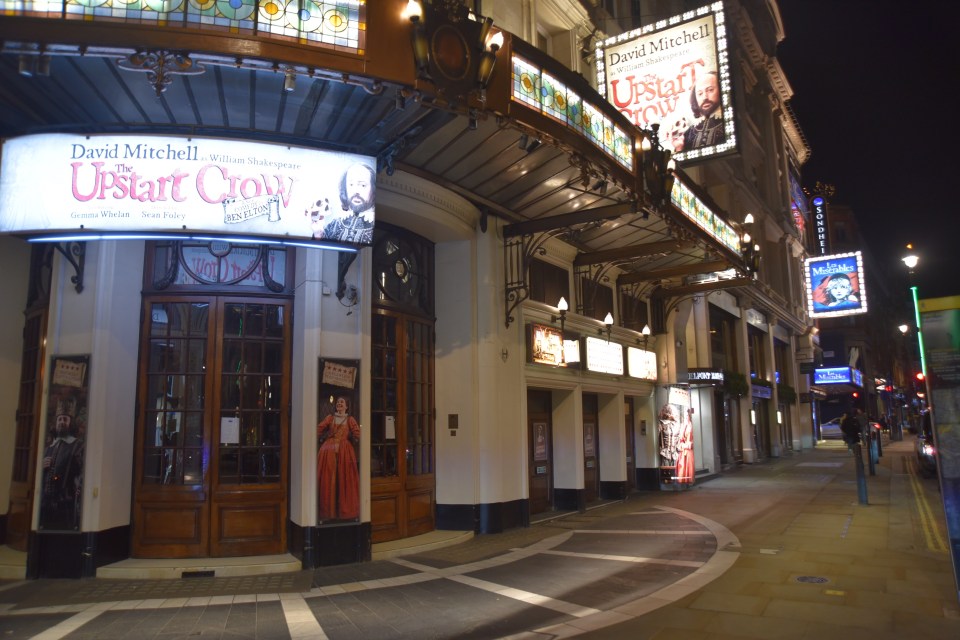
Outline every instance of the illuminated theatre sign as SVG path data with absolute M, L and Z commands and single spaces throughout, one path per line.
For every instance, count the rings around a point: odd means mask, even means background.
M 659 140 L 663 148 L 671 151 L 678 160 L 702 158 L 734 150 L 736 142 L 725 16 L 722 2 L 715 3 L 609 38 L 597 45 L 598 89 L 603 96 L 640 129 L 650 129 L 653 124 L 659 125 Z
M 109 237 L 117 235 L 186 235 L 239 236 L 311 243 L 319 241 L 356 245 L 371 244 L 374 221 L 375 159 L 358 155 L 235 140 L 137 135 L 113 136 L 86 136 L 66 134 L 42 134 L 9 139 L 3 143 L 0 171 L 0 233 L 40 237 L 69 234 Z
M 863 388 L 863 375 L 861 371 L 848 367 L 829 367 L 827 368 L 816 368 L 814 372 L 812 384 L 817 385 L 831 385 L 848 384 Z
M 805 274 L 808 311 L 812 318 L 841 316 L 867 313 L 867 303 L 862 256 L 860 252 L 855 252 L 810 258 L 805 261 Z

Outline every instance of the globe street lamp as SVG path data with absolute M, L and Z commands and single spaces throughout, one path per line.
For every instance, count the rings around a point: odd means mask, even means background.
M 928 409 L 930 401 L 929 386 L 920 315 L 919 311 L 917 287 L 913 282 L 913 276 L 914 270 L 919 262 L 919 256 L 914 253 L 914 248 L 912 244 L 907 244 L 908 253 L 901 258 L 902 262 L 907 266 L 910 280 L 910 288 L 913 304 L 915 319 L 915 325 L 917 328 L 917 338 L 922 376 L 925 384 L 925 396 Z

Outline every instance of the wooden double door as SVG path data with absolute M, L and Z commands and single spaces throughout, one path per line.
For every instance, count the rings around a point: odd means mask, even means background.
M 432 320 L 388 310 L 376 310 L 371 321 L 372 348 L 371 385 L 371 538 L 375 544 L 423 534 L 434 530 L 436 505 L 434 395 L 434 329 Z
M 584 500 L 588 503 L 598 500 L 600 496 L 599 436 L 598 426 L 599 410 L 599 400 L 596 394 L 583 394 L 583 428 Z
M 553 498 L 553 449 L 551 392 L 542 390 L 527 390 L 529 470 L 529 509 L 531 515 L 552 511 L 554 507 Z
M 149 296 L 144 301 L 140 358 L 133 516 L 133 556 L 149 558 L 252 556 L 285 552 L 288 493 L 291 303 L 285 299 L 215 296 Z

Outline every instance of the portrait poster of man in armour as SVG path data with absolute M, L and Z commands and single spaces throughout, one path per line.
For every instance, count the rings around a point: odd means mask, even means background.
M 669 386 L 662 389 L 660 395 L 664 400 L 659 404 L 658 417 L 658 449 L 660 460 L 660 484 L 665 485 L 689 485 L 693 483 L 695 474 L 695 464 L 693 448 L 693 411 L 691 407 L 689 389 L 677 386 Z
M 52 359 L 52 373 L 47 412 L 47 425 L 41 462 L 42 480 L 40 491 L 40 507 L 39 528 L 45 530 L 80 530 L 84 463 L 84 442 L 87 425 L 87 411 L 89 356 L 57 356 Z
M 355 360 L 320 359 L 320 371 L 318 421 L 316 429 L 317 453 L 318 524 L 360 520 L 360 495 L 359 466 L 360 434 L 357 378 L 359 362 Z

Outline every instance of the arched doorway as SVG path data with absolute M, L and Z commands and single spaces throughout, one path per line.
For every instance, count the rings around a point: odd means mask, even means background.
M 371 528 L 374 543 L 404 538 L 432 531 L 435 526 L 435 425 L 434 348 L 433 245 L 420 237 L 378 223 L 373 246 L 374 309 L 371 324 Z
M 224 242 L 196 243 L 148 243 L 141 332 L 133 516 L 133 555 L 137 557 L 217 557 L 274 554 L 286 551 L 291 333 L 292 303 L 283 283 L 290 282 L 288 253 L 282 248 L 234 246 Z

